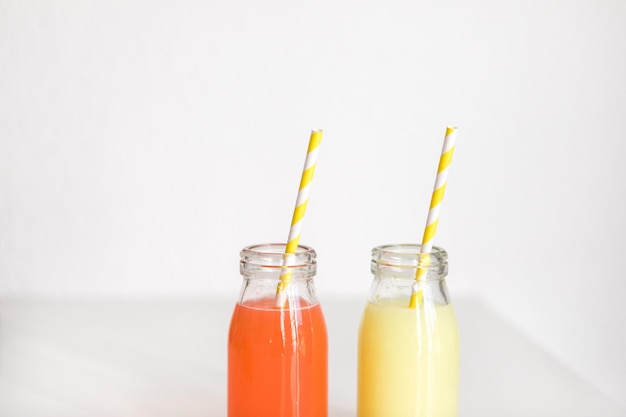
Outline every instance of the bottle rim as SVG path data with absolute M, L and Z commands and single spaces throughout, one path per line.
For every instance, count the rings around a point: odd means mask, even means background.
M 374 247 L 371 254 L 372 263 L 382 267 L 407 268 L 425 267 L 432 268 L 436 268 L 448 263 L 448 253 L 441 247 L 437 246 L 433 246 L 430 253 L 420 253 L 422 244 L 401 243 L 403 244 L 387 244 Z
M 282 243 L 264 243 L 260 244 L 250 245 L 243 248 L 240 253 L 240 262 L 249 266 L 256 266 L 266 268 L 298 268 L 315 265 L 317 256 L 314 249 L 305 245 L 298 245 L 296 253 L 292 254 L 285 254 L 286 244 Z

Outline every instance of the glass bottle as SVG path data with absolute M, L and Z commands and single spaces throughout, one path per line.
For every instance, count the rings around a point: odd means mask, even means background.
M 414 244 L 381 245 L 372 250 L 371 270 L 374 276 L 366 306 L 360 323 L 358 348 L 357 417 L 456 417 L 458 412 L 459 340 L 457 325 L 446 283 L 448 268 L 448 255 L 442 248 L 434 247 L 430 254 L 420 254 L 420 245 Z M 409 304 L 414 292 L 416 301 L 414 307 Z M 425 270 L 426 274 L 420 273 L 417 281 L 418 269 Z
M 285 244 L 264 244 L 245 247 L 240 254 L 240 270 L 243 280 L 240 294 L 231 319 L 228 342 L 228 417 L 327 417 L 327 333 L 325 321 L 316 293 L 313 279 L 316 273 L 316 253 L 311 247 L 299 246 L 296 254 L 285 255 Z M 292 273 L 291 279 L 278 295 L 277 290 L 280 281 L 281 271 Z

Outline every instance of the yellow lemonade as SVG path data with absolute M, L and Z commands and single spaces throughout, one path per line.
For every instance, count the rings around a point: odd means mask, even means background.
M 408 308 L 408 300 L 382 300 L 376 303 L 368 302 L 362 318 L 359 334 L 357 417 L 456 417 L 458 408 L 459 346 L 457 324 L 452 306 L 425 302 L 415 308 Z

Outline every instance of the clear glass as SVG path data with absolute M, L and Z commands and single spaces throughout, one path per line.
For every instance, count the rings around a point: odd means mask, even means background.
M 357 417 L 458 417 L 459 341 L 457 324 L 446 283 L 448 268 L 448 255 L 442 248 L 434 247 L 429 255 L 420 254 L 420 245 L 415 244 L 381 245 L 372 250 L 371 270 L 374 275 L 359 331 L 358 350 Z M 410 306 L 411 295 L 415 292 L 417 301 L 415 306 Z M 417 281 L 418 269 L 426 270 L 425 274 L 420 273 Z
M 327 393 L 327 333 L 325 321 L 316 293 L 313 279 L 316 273 L 316 253 L 312 248 L 300 245 L 296 254 L 284 255 L 285 244 L 265 244 L 246 247 L 241 251 L 240 270 L 243 280 L 241 291 L 231 319 L 228 341 L 228 417 L 327 417 L 328 412 Z M 288 284 L 277 294 L 281 273 L 292 273 Z

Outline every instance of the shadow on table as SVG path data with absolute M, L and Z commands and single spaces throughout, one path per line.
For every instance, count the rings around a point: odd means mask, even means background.
M 330 407 L 329 412 L 329 417 L 355 417 L 356 413 L 352 410 L 334 407 Z

